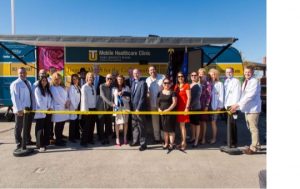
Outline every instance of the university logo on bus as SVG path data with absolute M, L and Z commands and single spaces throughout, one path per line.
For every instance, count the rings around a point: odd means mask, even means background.
M 98 51 L 96 50 L 89 50 L 89 61 L 97 61 L 98 59 Z

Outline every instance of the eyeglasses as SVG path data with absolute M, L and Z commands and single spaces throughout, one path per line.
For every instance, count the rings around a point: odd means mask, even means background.
M 183 78 L 185 76 L 181 75 L 176 76 L 179 78 Z
M 112 80 L 112 78 L 105 78 L 108 80 Z
M 196 77 L 198 75 L 192 75 L 190 76 Z
M 171 84 L 168 82 L 164 82 L 165 85 Z

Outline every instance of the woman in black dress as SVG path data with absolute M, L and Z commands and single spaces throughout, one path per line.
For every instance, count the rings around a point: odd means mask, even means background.
M 161 112 L 167 112 L 172 111 L 175 107 L 177 103 L 177 100 L 176 93 L 171 90 L 170 87 L 170 80 L 166 77 L 163 81 L 163 90 L 158 94 L 157 103 L 158 111 Z M 165 143 L 163 147 L 163 149 L 167 149 L 169 146 L 169 150 L 174 148 L 175 134 L 176 116 L 174 115 L 160 115 L 161 122 L 162 126 L 162 130 L 164 131 L 164 139 Z M 169 140 L 170 138 L 170 142 L 169 144 Z

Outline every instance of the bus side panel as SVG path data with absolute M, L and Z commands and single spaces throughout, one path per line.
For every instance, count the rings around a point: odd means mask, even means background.
M 0 47 L 0 87 L 1 85 L 0 94 L 0 105 L 3 106 L 12 106 L 11 98 L 10 93 L 10 84 L 15 80 L 18 78 L 18 70 L 20 67 L 24 67 L 27 71 L 27 76 L 28 80 L 32 83 L 35 81 L 36 71 L 34 68 L 36 67 L 35 48 L 34 46 L 25 45 L 16 43 L 12 43 L 2 42 L 5 46 L 14 52 L 14 53 L 27 62 L 27 65 L 25 65 L 18 60 L 12 55 L 4 49 Z

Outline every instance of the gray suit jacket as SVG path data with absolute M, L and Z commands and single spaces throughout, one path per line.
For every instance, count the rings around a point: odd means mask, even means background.
M 135 111 L 135 110 L 142 111 L 146 111 L 147 109 L 147 85 L 145 81 L 141 80 L 140 79 L 137 83 L 136 90 L 134 90 L 135 86 L 135 84 L 133 81 L 131 88 L 131 100 L 132 110 Z

